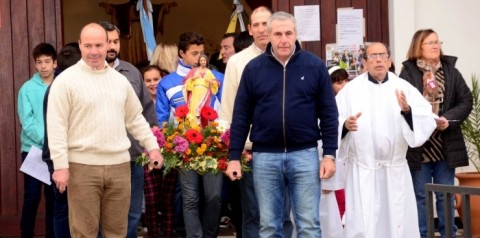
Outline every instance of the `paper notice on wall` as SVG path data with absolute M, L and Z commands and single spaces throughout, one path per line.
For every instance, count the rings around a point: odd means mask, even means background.
M 45 183 L 46 184 L 51 185 L 50 172 L 49 172 L 47 164 L 42 160 L 42 150 L 34 146 L 32 146 L 27 156 L 22 164 L 19 170 Z
M 297 37 L 301 42 L 310 41 L 320 41 L 320 22 L 319 9 L 319 5 L 305 5 L 303 6 L 294 6 L 294 14 L 297 24 Z
M 363 44 L 364 28 L 363 9 L 339 8 L 337 11 L 337 24 L 338 22 L 337 31 L 337 45 L 348 45 Z

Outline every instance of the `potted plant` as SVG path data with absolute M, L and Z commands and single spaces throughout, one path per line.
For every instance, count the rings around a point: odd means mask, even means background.
M 459 181 L 459 186 L 480 187 L 480 114 L 480 87 L 477 75 L 472 75 L 471 79 L 472 85 L 471 91 L 473 98 L 473 108 L 471 113 L 467 119 L 463 122 L 461 126 L 465 141 L 467 145 L 467 149 L 470 162 L 476 168 L 476 172 L 467 172 L 457 173 L 456 176 Z M 480 206 L 472 205 L 471 208 L 471 213 L 472 235 L 480 235 L 480 226 L 472 224 L 480 224 Z M 480 196 L 471 196 L 471 204 L 480 204 Z M 456 206 L 461 216 L 461 201 L 457 195 L 456 199 L 457 203 Z
M 473 98 L 473 108 L 471 113 L 467 119 L 463 122 L 461 126 L 465 141 L 467 142 L 468 153 L 470 161 L 476 169 L 478 174 L 480 171 L 480 159 L 479 155 L 480 149 L 480 87 L 478 82 L 478 78 L 476 75 L 472 75 L 471 82 L 472 80 L 472 88 L 471 90 Z

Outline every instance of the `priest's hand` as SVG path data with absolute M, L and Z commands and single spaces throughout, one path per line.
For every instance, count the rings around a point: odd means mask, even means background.
M 360 112 L 355 115 L 353 115 L 347 118 L 344 123 L 345 128 L 350 131 L 357 131 L 358 129 L 357 119 L 363 114 Z
M 409 112 L 410 110 L 410 106 L 408 104 L 405 94 L 402 90 L 397 89 L 395 92 L 396 92 L 397 100 L 401 109 L 402 112 Z
M 240 180 L 242 177 L 241 169 L 241 165 L 239 160 L 231 160 L 230 162 L 229 160 L 225 173 L 232 181 L 236 180 Z
M 56 185 L 56 186 L 60 193 L 66 192 L 65 191 L 68 185 L 69 177 L 69 169 L 67 168 L 63 168 L 65 169 L 59 169 L 54 171 L 52 175 L 52 179 Z
M 149 171 L 153 170 L 154 169 L 160 169 L 163 167 L 164 161 L 163 157 L 158 149 L 154 149 L 149 152 L 150 161 L 148 167 Z
M 335 167 L 335 162 L 333 158 L 333 156 L 329 156 L 327 155 L 325 156 L 324 156 L 320 163 L 320 167 L 319 176 L 321 179 L 328 179 L 332 177 L 335 173 L 336 168 Z

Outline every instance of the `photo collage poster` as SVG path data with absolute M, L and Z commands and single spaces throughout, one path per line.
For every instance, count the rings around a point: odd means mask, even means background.
M 362 60 L 365 48 L 365 44 L 359 45 L 358 44 L 352 45 L 337 45 L 335 42 L 330 44 L 326 44 L 326 64 L 327 68 L 334 66 L 338 66 L 346 70 L 349 74 L 349 80 L 353 79 L 360 74 L 364 72 L 363 69 Z

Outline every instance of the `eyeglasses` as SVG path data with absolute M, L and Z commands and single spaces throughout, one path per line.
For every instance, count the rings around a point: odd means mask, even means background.
M 442 46 L 441 45 L 444 43 L 441 41 L 436 40 L 438 41 L 434 41 L 424 42 L 423 44 L 431 46 L 436 45 Z
M 367 58 L 371 60 L 374 60 L 379 58 L 380 57 L 382 59 L 388 59 L 389 57 L 390 56 L 386 53 L 375 53 L 367 55 Z

